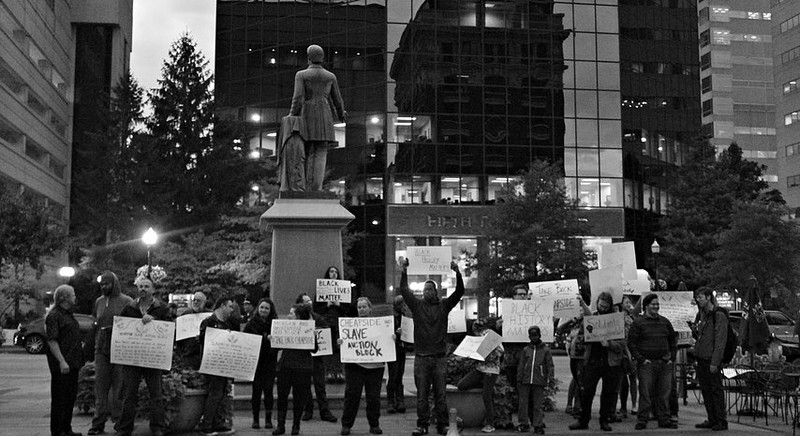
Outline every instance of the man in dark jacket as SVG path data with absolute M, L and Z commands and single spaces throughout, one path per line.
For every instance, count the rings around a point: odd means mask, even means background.
M 231 434 L 235 432 L 225 423 L 224 403 L 228 386 L 231 382 L 231 378 L 206 374 L 208 396 L 205 402 L 203 417 L 199 425 L 202 435 L 218 435 Z M 233 300 L 230 296 L 221 296 L 215 301 L 213 314 L 201 322 L 200 328 L 199 342 L 202 348 L 204 344 L 206 331 L 208 327 L 224 330 L 239 330 L 230 323 L 231 315 L 237 310 Z
M 708 419 L 702 423 L 694 425 L 699 428 L 717 430 L 728 430 L 724 394 L 722 386 L 721 363 L 727 337 L 727 328 L 728 320 L 723 312 L 716 310 L 712 289 L 704 286 L 695 290 L 695 300 L 699 310 L 693 325 L 693 332 L 696 336 L 695 355 L 697 362 L 697 376 L 707 413 Z
M 408 259 L 403 262 L 400 291 L 413 316 L 415 349 L 414 375 L 417 392 L 417 427 L 411 434 L 417 436 L 428 434 L 430 419 L 428 397 L 432 386 L 434 397 L 434 411 L 437 423 L 437 431 L 441 436 L 447 433 L 448 418 L 445 392 L 446 382 L 445 378 L 446 368 L 446 340 L 449 312 L 458 304 L 464 293 L 464 286 L 462 276 L 455 262 L 451 262 L 451 268 L 456 274 L 456 290 L 448 297 L 440 300 L 436 283 L 430 280 L 425 282 L 423 289 L 423 300 L 416 299 L 409 289 L 407 275 Z
M 655 415 L 658 420 L 658 427 L 676 429 L 678 425 L 670 421 L 669 398 L 673 381 L 674 363 L 677 351 L 676 335 L 670 320 L 658 314 L 659 308 L 659 300 L 656 293 L 651 293 L 643 297 L 644 315 L 634 318 L 629 331 L 628 345 L 633 359 L 637 362 L 639 385 L 639 406 L 638 421 L 635 428 L 639 430 L 645 429 L 651 413 L 652 401 L 655 401 Z
M 54 306 L 47 315 L 45 319 L 47 347 L 46 351 L 48 364 L 51 375 L 51 411 L 50 424 L 51 436 L 64 436 L 81 435 L 71 431 L 72 413 L 77 394 L 78 374 L 84 363 L 79 325 L 72 312 L 76 299 L 73 287 L 66 285 L 61 285 L 54 291 Z

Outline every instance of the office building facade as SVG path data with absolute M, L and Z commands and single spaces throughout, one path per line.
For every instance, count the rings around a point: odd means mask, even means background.
M 798 87 L 800 80 L 800 4 L 791 1 L 771 0 L 771 13 L 773 53 L 773 71 L 775 114 L 775 124 L 777 136 L 777 184 L 788 206 L 797 209 L 800 205 L 800 124 L 798 115 L 800 111 L 800 94 Z

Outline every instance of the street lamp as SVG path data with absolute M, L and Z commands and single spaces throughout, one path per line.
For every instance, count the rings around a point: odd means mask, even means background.
M 73 267 L 67 266 L 63 266 L 65 267 L 61 267 L 58 271 L 58 275 L 61 277 L 68 279 L 74 276 L 75 274 L 75 270 Z
M 650 248 L 654 258 L 654 271 L 656 287 L 656 291 L 660 290 L 659 289 L 658 272 L 658 262 L 657 264 L 658 255 L 660 252 L 660 246 L 655 239 Z
M 148 274 L 151 267 L 151 246 L 155 244 L 158 239 L 158 235 L 151 226 L 142 236 L 142 242 L 146 245 L 147 249 Z

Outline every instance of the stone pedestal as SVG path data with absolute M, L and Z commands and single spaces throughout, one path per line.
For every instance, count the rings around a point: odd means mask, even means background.
M 261 217 L 261 222 L 266 225 L 268 231 L 272 231 L 272 254 L 270 284 L 270 293 L 279 315 L 284 319 L 299 293 L 307 293 L 314 299 L 316 279 L 322 278 L 328 267 L 334 266 L 343 271 L 341 230 L 355 217 L 335 199 L 303 198 L 279 198 Z

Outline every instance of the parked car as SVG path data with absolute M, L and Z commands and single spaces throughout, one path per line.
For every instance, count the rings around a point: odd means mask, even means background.
M 788 315 L 781 311 L 777 310 L 764 310 L 767 322 L 772 336 L 777 339 L 782 347 L 783 354 L 789 362 L 800 359 L 800 345 L 798 345 L 798 338 L 794 335 L 795 323 Z M 736 331 L 742 333 L 744 318 L 744 311 L 732 310 L 730 313 L 730 319 L 733 324 Z
M 23 346 L 28 353 L 33 354 L 40 354 L 46 351 L 45 317 L 42 316 L 19 326 L 19 330 L 15 334 L 13 338 L 14 345 Z M 85 352 L 94 347 L 93 342 L 94 323 L 93 318 L 89 315 L 76 313 L 74 315 L 79 324 L 80 331 L 83 339 L 84 347 Z

